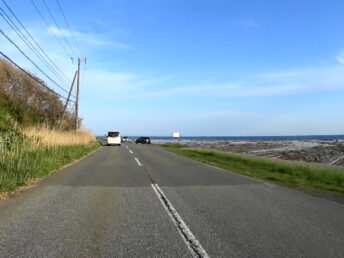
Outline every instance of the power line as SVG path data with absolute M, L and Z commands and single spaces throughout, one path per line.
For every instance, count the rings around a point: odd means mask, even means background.
M 23 72 L 38 83 L 45 88 L 51 92 L 64 99 L 68 99 L 55 91 L 44 84 L 39 80 L 33 76 L 17 64 L 11 59 L 0 50 L 0 54 L 10 62 Z M 71 101 L 74 102 L 76 101 Z
M 60 0 L 56 0 L 56 1 L 61 12 L 64 18 L 66 24 L 69 30 L 76 45 L 79 50 L 79 51 L 82 56 L 82 52 L 81 50 L 78 43 L 77 42 L 73 32 L 72 31 L 67 20 L 62 8 L 59 1 Z
M 66 43 L 75 55 L 76 57 L 76 54 L 74 50 L 71 46 L 69 42 L 65 36 L 63 32 L 60 28 L 53 15 L 48 6 L 49 5 L 47 5 L 45 0 L 42 0 L 44 4 L 47 9 L 47 10 L 54 22 L 60 33 L 63 37 Z
M 32 40 L 42 52 L 54 66 L 64 77 L 67 81 L 69 83 L 71 83 L 70 79 L 66 76 L 63 72 L 55 63 L 46 53 L 40 46 L 34 38 L 26 28 L 20 20 L 15 14 L 6 2 L 7 1 L 3 0 L 2 1 L 6 6 L 11 13 L 15 18 L 17 21 L 26 32 Z M 10 19 L 9 16 L 8 18 Z
M 42 73 L 51 81 L 58 87 L 65 92 L 67 93 L 69 92 L 57 83 L 49 76 L 39 67 L 20 49 L 8 36 L 4 33 L 2 29 L 0 29 L 0 33 L 11 43 L 19 50 L 22 54 L 27 59 Z
M 3 14 L 1 13 L 0 14 L 2 17 L 6 22 L 13 30 L 23 41 L 38 58 L 44 63 L 47 67 L 61 82 L 65 84 L 66 82 L 66 80 L 59 75 L 57 71 L 52 67 L 32 44 L 20 30 L 6 13 L 0 6 L 0 11 L 4 12 L 3 13 Z M 4 14 L 5 14 L 5 16 L 3 15 Z
M 65 53 L 68 57 L 69 58 L 71 58 L 71 56 L 68 52 L 64 46 L 54 33 L 51 29 L 48 23 L 42 14 L 39 9 L 36 5 L 33 0 L 30 0 L 35 9 L 43 21 L 46 25 L 48 29 L 49 30 L 50 30 L 56 40 L 64 51 Z

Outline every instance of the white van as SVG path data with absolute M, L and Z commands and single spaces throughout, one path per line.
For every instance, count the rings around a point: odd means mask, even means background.
M 121 136 L 119 131 L 109 131 L 107 135 L 106 140 L 107 145 L 116 145 L 121 146 Z

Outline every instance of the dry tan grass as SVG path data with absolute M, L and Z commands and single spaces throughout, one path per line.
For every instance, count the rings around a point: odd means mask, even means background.
M 91 142 L 96 140 L 94 136 L 91 132 L 84 130 L 78 130 L 77 132 L 71 131 L 61 131 L 50 129 L 46 127 L 32 127 L 24 129 L 23 128 L 23 132 L 26 136 L 38 139 L 37 144 L 42 144 L 45 146 L 67 145 L 82 144 L 87 144 Z
M 38 178 L 50 172 L 53 168 L 58 168 L 67 163 L 79 158 L 98 147 L 95 137 L 89 131 L 79 130 L 78 132 L 70 131 L 60 131 L 48 129 L 48 127 L 33 127 L 24 129 L 18 128 L 22 134 L 14 132 L 7 132 L 2 134 L 0 138 L 0 199 L 8 197 L 8 194 L 15 194 L 11 192 L 19 187 L 18 186 L 26 185 L 32 179 Z M 2 191 L 8 193 L 3 195 Z
M 27 138 L 14 137 L 11 133 L 1 135 L 0 140 L 0 164 L 21 155 L 23 153 L 32 151 L 39 150 L 45 147 L 51 147 L 65 145 L 78 145 L 82 144 L 86 145 L 92 142 L 96 141 L 96 139 L 91 132 L 84 130 L 78 130 L 77 132 L 71 131 L 61 131 L 50 129 L 45 126 L 41 126 L 43 127 L 18 128 Z

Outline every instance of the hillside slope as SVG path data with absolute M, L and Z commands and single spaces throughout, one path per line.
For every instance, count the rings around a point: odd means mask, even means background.
M 40 125 L 44 124 L 50 127 L 57 127 L 63 112 L 64 104 L 57 95 L 48 90 L 20 70 L 15 67 L 11 64 L 0 58 L 0 131 L 13 129 L 15 123 L 23 127 Z M 67 110 L 63 125 L 63 130 L 73 129 L 73 111 Z M 33 76 L 38 80 L 45 84 L 43 81 L 34 75 Z

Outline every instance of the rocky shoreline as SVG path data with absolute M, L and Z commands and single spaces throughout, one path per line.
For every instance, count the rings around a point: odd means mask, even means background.
M 344 140 L 159 140 L 152 140 L 152 143 L 160 144 L 167 143 L 178 143 L 193 147 L 205 148 L 229 152 L 249 154 L 250 155 L 267 157 L 277 159 L 292 160 L 339 166 L 344 167 Z

